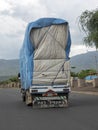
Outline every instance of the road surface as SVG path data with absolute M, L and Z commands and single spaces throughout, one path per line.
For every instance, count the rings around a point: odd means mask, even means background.
M 83 94 L 71 94 L 69 100 L 70 100 L 70 104 L 69 108 L 58 108 L 40 109 L 32 109 L 32 107 L 27 107 L 21 100 L 21 98 L 20 93 L 18 89 L 0 89 L 0 130 L 98 130 L 98 96 L 87 95 Z

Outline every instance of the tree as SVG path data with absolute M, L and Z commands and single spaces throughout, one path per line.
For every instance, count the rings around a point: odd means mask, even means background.
M 97 50 L 98 48 L 98 9 L 95 10 L 91 11 L 89 11 L 87 10 L 83 12 L 79 18 L 79 24 L 84 32 L 86 33 L 86 37 L 84 37 L 84 42 L 86 46 L 95 46 Z
M 78 77 L 78 73 L 72 72 L 71 71 L 71 76 L 74 77 Z
M 89 70 L 82 70 L 79 74 L 78 72 L 78 77 L 82 79 L 84 79 L 86 76 L 91 75 L 95 75 L 96 74 L 96 70 L 92 69 L 87 69 Z

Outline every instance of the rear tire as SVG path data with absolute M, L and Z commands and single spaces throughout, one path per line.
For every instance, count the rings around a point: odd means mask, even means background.
M 66 93 L 65 105 L 66 103 L 65 107 L 68 107 L 69 105 L 69 101 L 68 103 L 69 97 L 69 93 Z
M 26 96 L 24 95 L 22 95 L 22 101 L 25 102 L 26 100 Z
M 24 89 L 21 89 L 21 93 L 22 101 L 25 102 L 26 100 L 26 93 Z
M 67 93 L 66 96 L 67 102 L 69 99 L 69 93 Z

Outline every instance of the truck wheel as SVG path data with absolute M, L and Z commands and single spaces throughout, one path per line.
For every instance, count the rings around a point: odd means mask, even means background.
M 22 101 L 25 102 L 26 100 L 26 93 L 24 89 L 21 89 L 21 93 Z
M 66 104 L 67 108 L 69 106 L 68 103 L 69 105 L 68 101 L 69 97 L 69 93 L 67 93 L 66 96 Z
M 26 95 L 25 100 L 27 106 L 32 106 L 32 97 L 29 91 L 26 91 Z
M 25 102 L 26 100 L 26 96 L 24 95 L 22 95 L 22 101 Z
M 69 93 L 67 93 L 66 96 L 67 102 L 69 98 Z

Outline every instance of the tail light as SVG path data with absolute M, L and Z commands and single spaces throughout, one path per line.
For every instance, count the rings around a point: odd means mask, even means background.
M 36 90 L 32 90 L 32 93 L 38 92 L 37 88 Z

